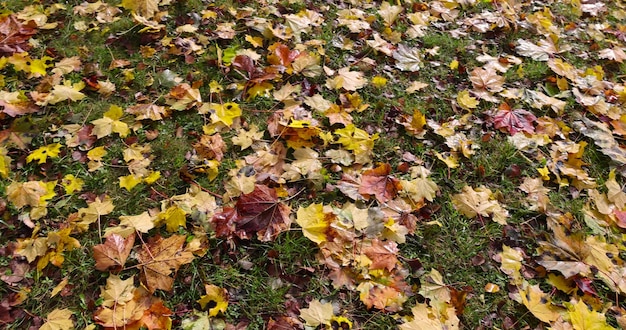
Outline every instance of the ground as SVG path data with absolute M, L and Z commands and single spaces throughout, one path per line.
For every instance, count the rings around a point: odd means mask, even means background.
M 625 149 L 622 144 L 626 129 L 626 24 L 626 5 L 623 1 L 477 0 L 441 1 L 228 1 L 166 0 L 66 2 L 13 0 L 0 4 L 0 292 L 0 327 L 10 329 L 346 329 L 531 329 L 610 329 L 626 327 L 626 236 Z

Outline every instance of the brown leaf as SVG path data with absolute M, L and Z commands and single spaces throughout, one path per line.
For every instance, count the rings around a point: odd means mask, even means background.
M 0 18 L 0 55 L 10 55 L 14 53 L 19 53 L 28 51 L 31 47 L 28 41 L 31 37 L 33 35 L 37 33 L 36 24 L 34 21 L 23 22 L 14 15 L 10 15 Z
M 124 265 L 129 255 L 134 243 L 135 237 L 134 235 L 130 235 L 125 239 L 121 236 L 117 234 L 111 234 L 106 239 L 105 243 L 93 246 L 94 258 L 96 262 L 95 269 L 102 271 L 109 271 L 110 268 L 121 269 Z
M 226 208 L 221 212 L 214 216 L 212 221 L 216 226 L 216 233 L 220 236 L 225 237 L 235 235 L 242 239 L 250 239 L 255 232 L 259 240 L 264 241 L 272 241 L 279 233 L 288 229 L 291 223 L 290 214 L 291 208 L 278 200 L 275 189 L 262 185 L 257 185 L 252 193 L 241 195 L 234 208 Z
M 223 158 L 223 155 L 227 148 L 220 134 L 218 133 L 212 135 L 202 135 L 199 141 L 193 145 L 194 148 L 198 154 L 204 158 L 209 159 L 214 159 L 220 162 Z
M 368 258 L 372 260 L 372 264 L 370 266 L 371 269 L 386 269 L 390 271 L 396 267 L 398 261 L 397 256 L 398 250 L 396 242 L 392 241 L 388 241 L 384 242 L 377 239 L 374 239 L 371 244 L 371 246 L 365 248 L 363 252 Z
M 184 235 L 174 235 L 165 239 L 158 237 L 152 241 L 142 246 L 142 248 L 137 254 L 137 258 L 140 263 L 141 274 L 142 280 L 148 289 L 152 293 L 158 289 L 168 291 L 172 289 L 174 279 L 169 275 L 177 271 L 181 265 L 189 263 L 195 258 L 192 253 L 183 249 L 183 245 L 186 239 Z
M 385 163 L 376 168 L 364 171 L 358 192 L 368 199 L 371 195 L 375 195 L 377 200 L 384 203 L 394 198 L 402 188 L 399 180 L 389 175 L 391 168 L 389 164 Z

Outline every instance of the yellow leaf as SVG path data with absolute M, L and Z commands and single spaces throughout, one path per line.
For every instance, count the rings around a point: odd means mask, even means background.
M 75 101 L 81 100 L 87 96 L 81 92 L 80 92 L 85 86 L 84 82 L 81 81 L 77 83 L 72 84 L 72 82 L 66 79 L 62 85 L 55 85 L 49 96 L 48 103 L 53 104 L 68 100 Z
M 71 310 L 67 309 L 56 309 L 47 315 L 46 321 L 40 328 L 40 330 L 69 330 L 74 328 L 74 323 L 71 319 L 72 314 L 73 314 Z
M 64 176 L 64 177 L 61 184 L 62 184 L 65 189 L 67 195 L 68 194 L 72 194 L 76 191 L 81 191 L 84 183 L 83 179 L 77 178 L 72 174 L 68 174 Z
M 261 37 L 254 37 L 246 34 L 245 36 L 245 40 L 249 42 L 254 48 L 261 47 L 263 46 L 263 38 Z
M 30 153 L 27 157 L 27 162 L 29 163 L 34 160 L 38 160 L 38 164 L 42 164 L 46 162 L 48 157 L 56 158 L 60 152 L 61 144 L 57 143 L 53 143 L 39 148 Z
M 113 120 L 117 120 L 121 118 L 123 115 L 123 109 L 120 107 L 116 105 L 110 105 L 109 110 L 104 113 L 103 116 L 109 118 Z
M 464 90 L 460 92 L 459 92 L 457 96 L 457 102 L 462 108 L 467 110 L 476 108 L 478 106 L 479 102 L 477 99 L 469 95 L 469 91 L 468 90 Z
M 40 197 L 39 204 L 38 206 L 45 206 L 47 201 L 54 197 L 56 195 L 55 190 L 54 192 L 57 182 L 58 181 L 48 181 L 50 182 L 45 182 L 44 184 L 46 188 L 46 193 Z
M 119 178 L 119 185 L 121 188 L 125 188 L 127 191 L 131 191 L 136 185 L 142 182 L 142 179 L 132 174 L 129 175 L 120 177 Z
M 454 59 L 456 60 L 451 61 L 450 65 L 449 63 L 449 68 L 452 70 L 456 70 L 458 68 L 459 64 L 458 60 Z
M 500 269 L 512 278 L 514 284 L 518 285 L 522 283 L 522 279 L 520 271 L 522 266 L 521 262 L 523 259 L 521 252 L 515 249 L 509 247 L 503 244 L 503 251 L 498 255 L 501 261 L 501 265 Z
M 380 76 L 376 76 L 372 78 L 372 85 L 377 88 L 381 88 L 387 85 L 387 79 L 384 77 Z
M 147 212 L 140 213 L 142 214 L 131 216 L 119 216 L 120 224 L 115 227 L 110 227 L 106 229 L 104 236 L 108 236 L 112 234 L 117 234 L 125 238 L 138 232 L 143 233 L 148 233 L 155 226 L 153 217 Z
M 66 277 L 56 286 L 55 287 L 51 292 L 51 297 L 53 297 L 63 290 L 63 288 L 65 288 L 69 282 L 69 278 L 67 277 Z
M 143 179 L 144 182 L 148 184 L 151 184 L 157 181 L 161 176 L 161 172 L 159 171 L 153 171 L 147 176 Z
M 31 63 L 29 68 L 31 73 L 35 73 L 44 76 L 48 73 L 46 73 L 46 68 L 53 66 L 45 63 L 54 59 L 53 58 L 46 56 L 45 56 L 40 59 L 34 59 L 29 62 Z
M 274 87 L 270 82 L 264 81 L 265 82 L 255 84 L 254 86 L 249 89 L 248 88 L 247 95 L 248 95 L 247 100 L 250 100 L 255 98 L 259 96 L 265 97 L 269 97 L 270 96 L 270 92 Z
M 520 289 L 519 297 L 521 301 L 536 318 L 546 323 L 550 323 L 558 320 L 562 316 L 558 307 L 553 305 L 548 295 L 541 290 L 538 285 L 527 285 L 524 290 Z M 586 328 L 576 328 L 582 330 Z
M 177 232 L 180 226 L 185 227 L 186 225 L 186 212 L 177 206 L 175 205 L 171 206 L 159 215 L 160 219 L 165 222 L 166 226 L 166 230 L 169 232 Z
M 92 149 L 87 152 L 87 156 L 89 160 L 96 161 L 101 161 L 103 157 L 107 154 L 107 152 L 104 146 L 100 146 Z
M 133 11 L 139 15 L 145 18 L 149 19 L 153 17 L 158 11 L 159 0 L 122 0 L 121 6 L 126 9 Z
M 217 286 L 205 284 L 205 289 L 206 295 L 201 296 L 201 298 L 197 301 L 200 305 L 203 310 L 209 305 L 208 313 L 210 317 L 215 317 L 219 313 L 225 313 L 228 306 L 228 296 L 226 290 Z
M 7 200 L 12 203 L 19 209 L 25 206 L 35 207 L 39 205 L 41 197 L 47 193 L 47 187 L 45 183 L 40 181 L 29 181 L 24 183 L 16 182 L 12 182 L 6 189 Z
M 0 177 L 5 178 L 7 178 L 10 170 L 10 168 L 11 159 L 8 155 L 7 157 L 8 151 L 4 146 L 0 146 Z
M 307 326 L 316 327 L 321 324 L 330 325 L 331 320 L 334 315 L 333 311 L 333 307 L 331 303 L 326 303 L 322 304 L 319 300 L 315 299 L 309 303 L 309 307 L 307 308 L 300 309 L 300 317 L 305 320 Z
M 479 187 L 475 190 L 469 186 L 465 186 L 462 193 L 453 195 L 451 199 L 455 208 L 464 215 L 470 218 L 478 216 L 492 216 L 493 220 L 501 224 L 506 224 L 506 219 L 509 215 L 507 210 L 503 209 L 500 205 L 497 200 L 492 199 L 492 191 L 483 187 Z
M 229 102 L 224 104 L 211 104 L 211 110 L 213 110 L 211 116 L 212 124 L 221 123 L 226 126 L 230 127 L 234 122 L 234 120 L 242 115 L 242 112 L 238 104 L 233 102 Z
M 581 299 L 575 304 L 568 304 L 568 316 L 574 330 L 611 330 L 616 329 L 607 324 L 605 314 L 591 309 Z
M 323 210 L 323 204 L 312 204 L 307 207 L 299 207 L 296 218 L 296 223 L 302 227 L 303 233 L 309 239 L 317 244 L 327 241 L 326 232 L 330 226 L 330 222 Z
M 550 179 L 550 175 L 549 174 L 550 172 L 546 165 L 542 168 L 537 168 L 538 173 L 542 176 L 542 180 L 547 181 L 551 180 Z
M 103 299 L 102 306 L 107 307 L 112 307 L 116 305 L 122 306 L 131 301 L 134 297 L 133 292 L 135 288 L 133 283 L 135 278 L 131 277 L 123 281 L 119 276 L 111 273 L 107 279 L 106 287 L 102 291 L 101 298 Z
M 400 180 L 404 192 L 414 201 L 420 201 L 423 199 L 425 199 L 432 202 L 436 194 L 439 190 L 437 184 L 433 181 L 425 177 L 421 177 L 410 181 L 406 180 Z
M 458 161 L 458 157 L 456 153 L 450 153 L 447 157 L 443 155 L 436 151 L 434 151 L 436 157 L 440 160 L 444 162 L 448 167 L 449 168 L 457 168 L 459 165 Z

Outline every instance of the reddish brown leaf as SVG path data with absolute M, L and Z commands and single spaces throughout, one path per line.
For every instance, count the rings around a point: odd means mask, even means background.
M 169 274 L 177 271 L 180 266 L 191 262 L 194 258 L 192 253 L 183 248 L 186 238 L 184 235 L 174 235 L 165 239 L 158 237 L 152 241 L 143 245 L 141 250 L 137 254 L 137 258 L 141 264 L 140 267 L 142 280 L 151 293 L 158 289 L 167 291 L 171 290 L 174 280 Z
M 0 55 L 9 55 L 16 53 L 25 52 L 29 50 L 31 46 L 28 42 L 32 35 L 37 34 L 36 23 L 33 21 L 23 22 L 14 15 L 11 15 L 0 18 Z
M 368 198 L 372 195 L 374 195 L 378 201 L 383 202 L 393 199 L 402 188 L 399 180 L 389 175 L 391 168 L 389 164 L 385 163 L 374 169 L 364 171 L 358 192 L 366 198 Z
M 577 275 L 571 278 L 572 279 L 573 279 L 577 286 L 583 293 L 592 295 L 597 297 L 597 293 L 593 286 L 593 282 L 591 279 Z
M 111 268 L 119 270 L 123 267 L 129 255 L 134 243 L 135 237 L 133 234 L 125 239 L 121 236 L 117 234 L 112 234 L 107 237 L 105 243 L 93 246 L 94 258 L 96 262 L 95 269 L 102 271 L 109 271 Z
M 365 248 L 363 252 L 368 258 L 372 260 L 372 264 L 370 266 L 371 269 L 386 269 L 390 271 L 396 267 L 398 261 L 397 256 L 398 250 L 396 242 L 392 241 L 386 241 L 384 242 L 377 239 L 374 239 L 371 244 L 371 246 Z
M 169 316 L 172 315 L 172 311 L 164 305 L 161 300 L 156 300 L 149 308 L 144 311 L 144 314 L 140 321 L 143 325 L 145 327 L 150 330 L 167 329 L 171 329 L 171 320 Z
M 508 131 L 509 135 L 514 135 L 518 132 L 534 133 L 534 129 L 532 122 L 536 121 L 537 118 L 529 111 L 521 109 L 510 109 L 507 104 L 503 104 L 493 118 L 495 128 L 499 129 L 503 131 Z
M 199 155 L 204 158 L 209 159 L 214 159 L 220 162 L 223 158 L 223 155 L 227 148 L 220 134 L 218 133 L 212 135 L 202 135 L 199 141 L 193 145 L 194 148 Z
M 255 232 L 261 241 L 272 241 L 279 233 L 288 229 L 291 223 L 289 216 L 291 208 L 278 200 L 275 190 L 264 185 L 257 185 L 252 193 L 241 195 L 234 208 L 226 208 L 221 212 L 215 215 L 212 221 L 215 225 L 218 236 L 226 237 L 235 235 L 242 239 L 250 239 Z

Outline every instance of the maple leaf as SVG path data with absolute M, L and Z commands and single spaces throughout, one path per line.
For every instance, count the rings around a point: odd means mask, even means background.
M 398 252 L 397 243 L 393 241 L 388 241 L 384 242 L 377 239 L 371 241 L 371 245 L 363 249 L 363 253 L 370 259 L 372 260 L 372 264 L 370 265 L 370 269 L 386 269 L 389 271 L 393 270 L 398 264 L 397 255 Z
M 240 146 L 241 150 L 244 150 L 250 147 L 253 143 L 262 139 L 264 134 L 264 132 L 258 129 L 257 125 L 251 124 L 248 130 L 242 128 L 238 129 L 236 137 L 235 135 L 231 140 L 235 146 L 236 145 Z
M 120 224 L 116 227 L 111 227 L 107 228 L 105 232 L 105 236 L 108 236 L 112 234 L 117 234 L 123 237 L 127 237 L 131 235 L 134 235 L 136 231 L 142 233 L 147 233 L 155 226 L 154 223 L 153 218 L 148 212 L 144 212 L 140 214 L 133 216 L 119 216 Z
M 139 15 L 147 19 L 153 18 L 158 11 L 158 7 L 160 0 L 122 0 L 121 6 L 126 9 L 136 12 Z
M 186 215 L 185 211 L 176 205 L 173 205 L 168 208 L 159 214 L 158 219 L 166 223 L 166 230 L 169 232 L 177 232 L 179 229 L 179 227 L 186 227 Z
M 133 174 L 129 174 L 129 175 L 119 177 L 119 184 L 120 188 L 124 188 L 128 191 L 130 191 L 137 185 L 142 182 L 141 178 Z
M 441 274 L 436 269 L 432 269 L 429 273 L 423 275 L 421 279 L 421 286 L 419 292 L 422 296 L 431 300 L 438 303 L 443 302 L 449 303 L 451 301 L 451 297 L 450 290 L 447 285 L 443 282 L 443 278 Z
M 86 96 L 84 93 L 80 92 L 85 86 L 84 82 L 73 83 L 69 80 L 65 80 L 62 85 L 55 85 L 49 96 L 46 99 L 48 104 L 55 104 L 66 100 L 77 101 L 84 99 Z
M 503 90 L 504 77 L 498 75 L 494 69 L 488 68 L 486 69 L 478 67 L 471 72 L 470 79 L 474 87 L 477 91 L 481 91 L 498 92 Z
M 201 93 L 200 95 L 199 89 L 193 87 L 186 83 L 182 83 L 174 87 L 170 92 L 167 97 L 167 104 L 170 105 L 170 108 L 176 110 L 185 110 L 190 108 L 202 102 Z
M 537 119 L 534 114 L 526 110 L 520 109 L 510 109 L 506 103 L 500 104 L 499 110 L 493 118 L 495 128 L 506 131 L 511 135 L 514 135 L 519 132 L 534 133 L 534 128 L 532 124 Z
M 124 265 L 134 244 L 135 236 L 131 235 L 126 238 L 116 234 L 112 234 L 107 237 L 105 243 L 93 246 L 94 258 L 96 262 L 95 269 L 102 271 L 107 271 L 111 268 L 121 269 Z
M 555 321 L 562 317 L 562 309 L 552 304 L 549 296 L 540 289 L 538 285 L 529 285 L 525 282 L 526 287 L 520 290 L 518 299 L 523 304 L 527 307 L 527 308 L 535 317 L 543 322 L 550 323 Z
M 90 224 L 98 221 L 102 215 L 109 214 L 115 208 L 110 197 L 105 195 L 104 197 L 97 197 L 93 202 L 89 203 L 87 208 L 82 208 L 78 210 L 78 214 L 80 218 L 76 225 L 80 231 L 86 231 Z
M 339 89 L 343 88 L 349 91 L 355 91 L 363 87 L 367 84 L 367 80 L 364 77 L 364 73 L 355 71 L 350 71 L 350 67 L 345 67 L 337 70 L 337 76 L 333 78 L 329 78 L 326 83 L 326 87 L 333 89 Z
M 326 233 L 330 227 L 330 222 L 323 210 L 323 204 L 312 204 L 307 207 L 300 206 L 297 212 L 296 219 L 296 223 L 302 227 L 303 234 L 312 241 L 319 245 L 327 240 Z
M 63 186 L 66 192 L 66 194 L 72 194 L 76 191 L 81 191 L 84 184 L 84 182 L 81 178 L 77 178 L 72 174 L 66 174 L 63 178 L 62 182 L 61 183 Z
M 208 159 L 214 159 L 220 162 L 223 158 L 223 155 L 227 148 L 220 134 L 217 133 L 212 135 L 202 135 L 197 143 L 193 144 L 193 146 L 199 156 Z
M 420 201 L 423 199 L 425 199 L 432 202 L 436 196 L 439 189 L 436 183 L 432 180 L 425 177 L 420 177 L 409 181 L 407 180 L 400 180 L 400 184 L 402 187 L 402 192 L 414 201 Z
M 417 303 L 411 310 L 413 318 L 410 322 L 404 323 L 398 327 L 402 330 L 432 330 L 445 329 L 452 330 L 459 329 L 460 321 L 456 315 L 456 311 L 454 307 L 446 304 L 444 304 L 439 307 L 430 307 L 424 303 Z
M 134 279 L 135 278 L 131 277 L 123 281 L 119 276 L 111 273 L 107 279 L 106 287 L 101 289 L 102 306 L 108 307 L 112 307 L 118 305 L 123 305 L 131 301 L 134 297 Z
M 172 272 L 176 272 L 180 266 L 191 262 L 194 258 L 192 253 L 183 249 L 186 237 L 182 235 L 174 235 L 165 239 L 158 236 L 150 242 L 142 246 L 142 248 L 137 254 L 137 258 L 140 263 L 141 275 L 143 281 L 148 289 L 152 293 L 158 289 L 166 291 L 171 291 L 174 279 L 169 276 Z
M 208 316 L 213 317 L 220 313 L 225 313 L 228 306 L 228 294 L 227 290 L 214 285 L 205 284 L 205 290 L 206 294 L 202 296 L 197 302 L 198 302 L 203 310 L 208 307 Z
M 48 314 L 46 318 L 46 322 L 38 329 L 43 330 L 69 330 L 74 328 L 74 323 L 71 319 L 72 311 L 68 309 L 59 309 L 57 308 Z
M 375 195 L 377 200 L 383 203 L 391 199 L 395 198 L 399 191 L 403 189 L 399 180 L 389 175 L 391 168 L 388 163 L 385 163 L 376 168 L 364 171 L 358 191 L 362 195 L 366 198 L 370 198 L 370 195 Z
M 94 126 L 93 130 L 93 134 L 95 134 L 98 139 L 109 135 L 112 133 L 118 133 L 121 137 L 125 137 L 131 132 L 127 124 L 119 120 L 123 115 L 123 111 L 121 107 L 115 105 L 111 105 L 108 111 L 104 113 L 103 118 L 97 119 L 91 122 Z
M 515 49 L 517 53 L 523 56 L 531 58 L 536 61 L 548 61 L 552 55 L 554 55 L 557 51 L 552 41 L 548 39 L 541 40 L 538 45 L 523 39 L 517 39 L 518 44 Z
M 421 56 L 417 48 L 411 48 L 401 43 L 393 53 L 393 57 L 396 61 L 396 67 L 403 71 L 409 71 L 414 72 L 420 70 L 421 60 Z
M 569 316 L 569 320 L 572 324 L 573 329 L 588 330 L 611 330 L 615 329 L 607 323 L 605 314 L 589 308 L 581 298 L 575 304 L 571 303 L 567 304 L 568 309 L 567 314 Z
M 47 192 L 46 184 L 40 181 L 34 181 L 22 182 L 24 183 L 13 181 L 6 189 L 7 200 L 12 203 L 19 209 L 27 205 L 33 207 L 40 205 L 40 200 Z
M 277 197 L 276 190 L 263 185 L 256 185 L 254 190 L 250 193 L 241 195 L 238 200 L 234 209 L 225 208 L 223 212 L 215 215 L 212 221 L 215 223 L 217 232 L 223 236 L 228 236 L 234 233 L 239 237 L 243 239 L 250 239 L 252 234 L 256 233 L 259 240 L 267 242 L 272 240 L 280 233 L 289 229 L 291 222 L 289 215 L 291 210 L 289 206 L 280 202 Z
M 316 327 L 322 324 L 326 324 L 330 325 L 330 321 L 334 315 L 333 311 L 333 307 L 331 303 L 321 303 L 319 300 L 315 299 L 309 303 L 309 307 L 307 308 L 300 309 L 300 317 L 305 320 L 307 326 Z
M 12 117 L 20 116 L 25 114 L 38 112 L 41 109 L 33 103 L 25 96 L 23 92 L 19 91 L 14 92 L 0 91 L 0 106 L 3 106 L 2 112 Z
M 462 193 L 454 195 L 451 197 L 454 207 L 465 216 L 472 218 L 478 216 L 492 216 L 493 220 L 504 225 L 508 216 L 508 211 L 502 208 L 497 200 L 491 200 L 492 194 L 491 190 L 483 187 L 480 187 L 475 190 L 469 186 L 465 186 Z
M 17 18 L 17 16 L 13 14 L 9 15 L 3 15 L 0 19 L 0 55 L 10 55 L 14 53 L 20 53 L 28 51 L 32 46 L 27 42 L 31 37 L 37 33 L 37 26 L 35 22 L 31 20 L 25 22 Z
M 40 165 L 46 162 L 48 157 L 56 158 L 60 152 L 61 144 L 57 143 L 53 143 L 39 148 L 30 153 L 27 157 L 27 162 L 31 162 L 36 159 Z
M 165 107 L 150 103 L 151 104 L 138 104 L 125 109 L 125 112 L 135 115 L 135 120 L 140 120 L 149 119 L 155 121 L 161 120 L 169 116 L 169 110 Z
M 457 102 L 462 108 L 467 110 L 476 108 L 478 106 L 479 102 L 477 99 L 469 95 L 469 91 L 465 90 L 462 91 L 457 94 Z

